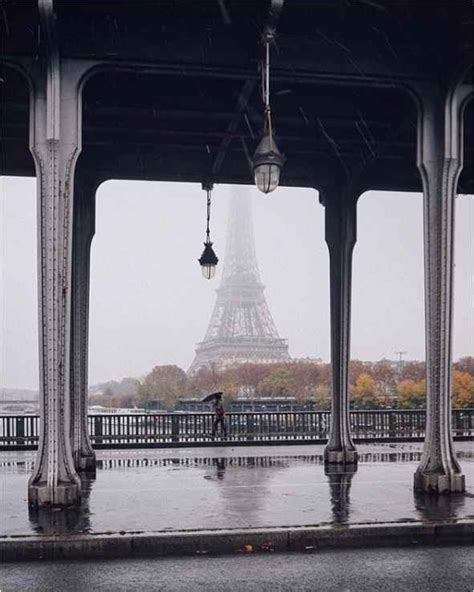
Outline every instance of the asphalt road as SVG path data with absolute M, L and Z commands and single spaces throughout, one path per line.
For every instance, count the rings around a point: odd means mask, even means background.
M 0 592 L 155 592 L 192 592 L 196 591 L 217 592 L 278 592 L 282 591 L 349 592 L 472 592 L 474 588 L 474 547 L 424 547 L 415 548 L 344 550 L 330 550 L 306 555 L 298 554 L 254 555 L 210 558 L 210 557 L 96 561 L 89 562 L 19 563 L 2 565 L 0 573 Z

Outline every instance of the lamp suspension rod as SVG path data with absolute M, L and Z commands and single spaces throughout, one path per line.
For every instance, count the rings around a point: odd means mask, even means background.
M 268 37 L 265 42 L 266 46 L 266 53 L 265 76 L 265 107 L 267 111 L 270 111 L 270 50 Z
M 263 75 L 264 96 L 265 112 L 265 126 L 268 132 L 270 143 L 270 149 L 273 149 L 273 134 L 271 117 L 270 96 L 270 42 L 271 38 L 269 31 L 266 31 L 264 36 L 265 42 L 265 65 Z
M 206 242 L 209 243 L 210 241 L 210 222 L 211 202 L 211 191 L 208 187 L 206 190 L 207 194 L 207 217 L 206 238 Z

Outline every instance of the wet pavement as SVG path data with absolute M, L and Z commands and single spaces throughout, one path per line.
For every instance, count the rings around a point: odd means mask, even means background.
M 472 547 L 332 550 L 308 554 L 287 554 L 251 556 L 148 559 L 120 561 L 65 561 L 7 564 L 2 567 L 0 586 L 3 592 L 61 592 L 68 591 L 83 592 L 131 592 L 136 591 L 159 592 L 360 592 L 470 592 L 474 587 L 472 569 L 474 554 Z
M 95 479 L 83 479 L 83 500 L 80 510 L 30 512 L 27 506 L 27 482 L 33 466 L 34 452 L 4 452 L 0 454 L 0 489 L 2 493 L 0 536 L 39 535 L 57 533 L 130 533 L 282 526 L 304 526 L 350 524 L 364 524 L 474 519 L 474 442 L 456 442 L 456 449 L 466 477 L 467 494 L 434 497 L 414 495 L 412 487 L 414 474 L 420 457 L 421 443 L 359 445 L 361 461 L 356 472 L 326 472 L 323 462 L 323 445 L 288 446 L 114 451 L 98 451 L 98 467 Z

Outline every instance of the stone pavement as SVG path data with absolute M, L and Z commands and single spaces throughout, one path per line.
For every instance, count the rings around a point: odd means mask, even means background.
M 322 446 L 301 446 L 113 451 L 98 451 L 99 464 L 95 480 L 84 480 L 81 511 L 29 512 L 27 505 L 27 483 L 35 454 L 28 452 L 13 452 L 0 454 L 0 482 L 2 494 L 0 535 L 43 535 L 59 533 L 142 533 L 175 531 L 293 526 L 453 521 L 474 518 L 474 442 L 458 442 L 456 448 L 466 476 L 467 494 L 435 497 L 414 495 L 412 488 L 413 475 L 419 458 L 421 444 L 385 444 L 359 446 L 361 461 L 356 472 L 327 473 L 322 462 Z

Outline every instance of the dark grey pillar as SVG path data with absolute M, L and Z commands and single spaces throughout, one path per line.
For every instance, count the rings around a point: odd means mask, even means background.
M 35 466 L 28 485 L 28 499 L 31 506 L 66 506 L 80 503 L 81 485 L 72 456 L 70 436 L 70 393 L 71 383 L 70 366 L 71 320 L 71 255 L 72 247 L 73 183 L 76 161 L 81 149 L 81 128 L 80 85 L 88 66 L 61 58 L 58 51 L 56 31 L 56 17 L 52 0 L 40 0 L 38 4 L 41 24 L 42 56 L 32 74 L 34 78 L 30 124 L 30 146 L 35 163 L 38 182 L 38 264 L 39 294 L 39 359 L 40 381 L 40 436 Z
M 324 452 L 325 462 L 329 464 L 357 464 L 357 453 L 350 433 L 348 379 L 350 352 L 350 333 L 352 254 L 356 239 L 356 198 L 347 198 L 343 190 L 334 190 L 324 192 L 323 199 L 325 210 L 325 235 L 329 251 L 330 267 L 330 315 L 332 391 L 331 423 L 329 440 Z
M 425 90 L 421 97 L 419 124 L 418 165 L 423 182 L 424 198 L 425 325 L 427 381 L 427 410 L 426 433 L 422 457 L 414 479 L 414 490 L 430 493 L 442 493 L 461 492 L 465 490 L 465 480 L 453 449 L 451 418 L 451 363 L 452 357 L 453 255 L 455 199 L 458 178 L 462 167 L 462 113 L 466 98 L 471 91 L 462 85 L 447 93 L 442 92 L 437 89 Z
M 90 254 L 91 242 L 95 232 L 95 195 L 97 184 L 94 178 L 81 172 L 75 178 L 75 195 L 73 217 L 72 272 L 71 335 L 70 367 L 71 371 L 71 443 L 74 462 L 77 471 L 95 472 L 95 454 L 91 445 L 88 433 L 88 357 L 89 311 L 90 264 Z

